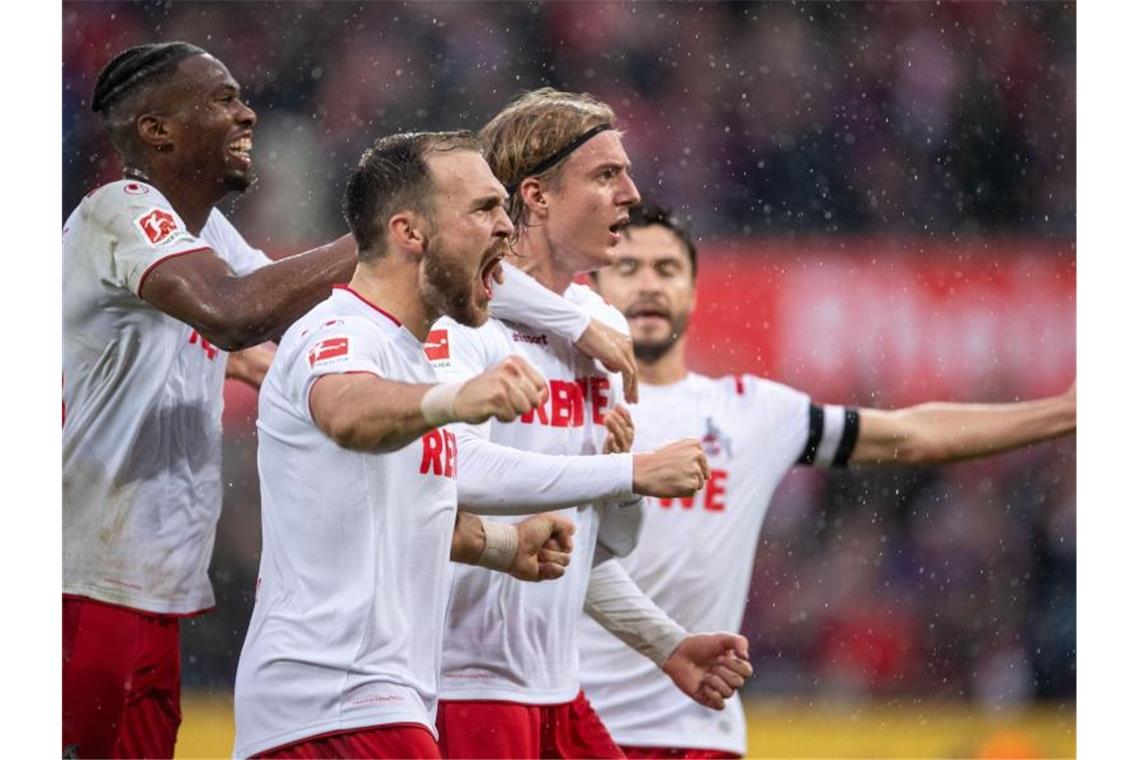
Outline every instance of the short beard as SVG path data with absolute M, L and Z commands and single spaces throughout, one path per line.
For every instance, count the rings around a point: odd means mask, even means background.
M 479 313 L 473 305 L 470 287 L 464 287 L 455 280 L 454 273 L 448 268 L 447 263 L 438 250 L 434 237 L 427 237 L 425 241 L 421 288 L 423 299 L 433 321 L 441 315 L 447 315 L 464 326 L 479 327 L 485 320 L 484 315 Z
M 257 183 L 257 177 L 251 171 L 244 174 L 236 174 L 226 175 L 223 180 L 223 184 L 228 192 L 232 192 L 243 193 Z
M 656 342 L 640 341 L 634 341 L 634 352 L 636 360 L 648 364 L 655 364 L 667 353 L 686 332 L 688 320 L 688 313 L 679 315 L 672 320 L 670 334 L 665 338 Z

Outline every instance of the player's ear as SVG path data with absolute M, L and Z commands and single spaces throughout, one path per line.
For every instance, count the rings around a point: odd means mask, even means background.
M 520 184 L 517 192 L 522 201 L 524 208 L 523 214 L 526 219 L 529 215 L 544 221 L 548 211 L 548 197 L 541 181 L 534 177 L 527 177 Z
M 170 124 L 166 118 L 154 113 L 145 113 L 138 116 L 135 120 L 136 131 L 140 140 L 146 145 L 156 150 L 161 151 L 167 150 L 174 145 L 174 141 Z
M 405 210 L 393 214 L 389 219 L 387 228 L 389 239 L 397 248 L 417 256 L 422 256 L 426 248 L 426 236 L 424 232 L 424 220 L 415 211 Z

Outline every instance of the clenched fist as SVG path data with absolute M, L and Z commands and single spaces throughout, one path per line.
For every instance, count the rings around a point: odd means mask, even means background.
M 650 452 L 633 455 L 633 491 L 641 495 L 669 498 L 690 496 L 701 489 L 710 475 L 709 464 L 698 439 L 682 439 Z
M 733 695 L 754 672 L 748 658 L 748 640 L 738 634 L 722 633 L 692 634 L 686 637 L 661 668 L 681 691 L 700 704 L 714 710 L 723 710 L 727 699 Z
M 518 547 L 515 558 L 507 572 L 514 577 L 526 581 L 539 581 L 559 578 L 563 575 L 571 557 L 575 525 L 569 520 L 554 513 L 542 513 L 531 517 L 518 524 Z
M 509 422 L 530 411 L 546 401 L 549 393 L 545 378 L 524 359 L 518 356 L 509 356 L 498 364 L 467 381 L 455 396 L 454 409 L 456 420 L 473 424 L 481 423 L 492 417 L 504 422 Z

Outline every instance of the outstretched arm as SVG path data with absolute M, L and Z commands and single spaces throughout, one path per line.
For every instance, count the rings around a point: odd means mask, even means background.
M 752 673 L 745 637 L 728 633 L 689 634 L 646 596 L 616 560 L 598 562 L 592 570 L 584 610 L 597 622 L 629 646 L 650 659 L 669 676 L 680 690 L 699 704 L 717 710 L 724 709 L 724 700 L 732 695 Z
M 274 262 L 243 276 L 237 275 L 223 259 L 209 248 L 163 260 L 151 269 L 139 288 L 141 297 L 163 312 L 191 326 L 212 343 L 230 352 L 258 344 L 280 334 L 292 323 L 328 295 L 333 284 L 350 281 L 356 264 L 356 247 L 351 235 L 346 235 L 324 246 Z
M 933 464 L 986 456 L 1072 433 L 1076 428 L 1075 384 L 1066 393 L 1050 398 L 1010 404 L 980 404 L 928 403 L 898 410 L 859 409 L 859 432 L 849 462 L 884 464 Z

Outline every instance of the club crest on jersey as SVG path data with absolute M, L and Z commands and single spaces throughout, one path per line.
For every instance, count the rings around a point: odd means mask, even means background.
M 309 350 L 308 359 L 311 368 L 344 362 L 348 360 L 349 350 L 349 337 L 337 337 L 320 341 Z
M 150 245 L 157 246 L 172 237 L 179 229 L 176 218 L 169 212 L 157 208 L 151 210 L 135 219 L 135 224 L 140 228 Z
M 707 456 L 711 457 L 718 456 L 723 452 L 729 460 L 733 458 L 731 440 L 716 426 L 711 417 L 706 418 L 706 432 L 701 441 L 702 446 Z
M 147 187 L 138 183 L 131 182 L 123 187 L 125 193 L 132 195 L 143 195 L 148 193 L 149 191 Z
M 425 342 L 424 347 L 425 355 L 429 361 L 437 361 L 449 359 L 450 355 L 450 347 L 448 329 L 436 329 L 430 331 Z

